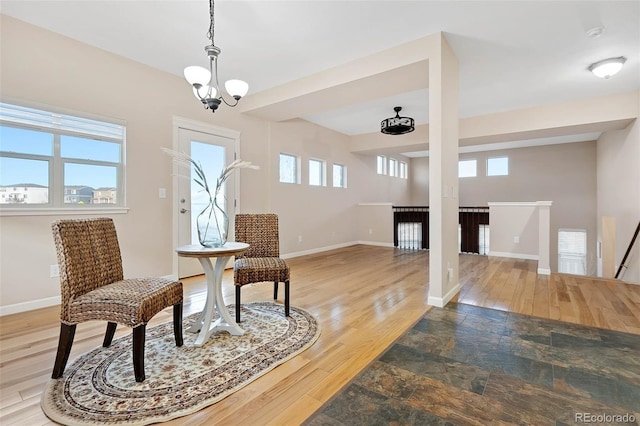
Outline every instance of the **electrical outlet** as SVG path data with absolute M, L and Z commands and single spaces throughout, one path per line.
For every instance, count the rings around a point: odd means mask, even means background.
M 302 237 L 300 234 L 298 237 L 298 242 L 301 243 L 302 243 Z
M 371 228 L 370 227 L 368 231 L 369 235 L 372 235 L 373 233 L 373 229 Z
M 56 264 L 52 265 L 50 265 L 50 277 L 53 278 L 59 277 L 59 266 Z
M 520 241 L 520 237 L 518 236 L 514 236 L 514 243 L 518 244 Z

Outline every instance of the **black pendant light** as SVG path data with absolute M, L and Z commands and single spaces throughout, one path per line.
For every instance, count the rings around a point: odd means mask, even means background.
M 393 109 L 396 113 L 396 117 L 391 117 L 386 119 L 381 122 L 381 132 L 385 134 L 395 135 L 399 135 L 409 133 L 415 131 L 414 119 L 409 117 L 400 117 L 399 113 L 403 108 L 398 106 Z

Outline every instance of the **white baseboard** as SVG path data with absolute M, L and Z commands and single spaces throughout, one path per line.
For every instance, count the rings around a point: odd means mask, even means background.
M 541 275 L 549 275 L 551 274 L 551 270 L 548 268 L 538 268 L 537 271 L 538 274 Z
M 459 291 L 461 287 L 460 283 L 459 283 L 451 289 L 444 297 L 440 298 L 429 295 L 427 303 L 430 305 L 438 307 L 444 307 Z
M 306 255 L 319 253 L 340 248 L 342 248 L 359 244 L 368 245 L 387 247 L 394 247 L 393 243 L 389 243 L 357 240 L 359 241 L 352 241 L 329 246 L 327 246 L 311 249 L 297 252 L 287 253 L 280 256 L 284 259 L 293 258 Z
M 306 255 L 318 253 L 322 252 L 336 249 L 351 246 L 357 244 L 357 242 L 345 242 L 347 243 L 342 243 L 334 245 L 316 248 L 302 251 L 283 254 L 280 257 L 284 259 L 293 258 Z
M 393 243 L 378 242 L 372 241 L 358 240 L 360 241 L 355 242 L 355 244 L 359 244 L 368 245 L 385 247 L 389 247 L 393 248 L 394 247 Z
M 489 251 L 489 256 L 500 257 L 514 258 L 519 259 L 535 260 L 539 260 L 539 256 L 530 254 L 515 253 L 503 252 Z
M 0 306 L 0 316 L 3 316 L 48 307 L 58 305 L 61 303 L 61 296 L 56 296 L 47 298 L 34 300 L 26 302 L 19 303 L 11 305 Z

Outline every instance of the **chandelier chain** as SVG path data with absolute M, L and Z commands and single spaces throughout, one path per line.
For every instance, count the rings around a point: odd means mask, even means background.
M 211 40 L 211 44 L 215 46 L 214 39 L 214 29 L 215 25 L 214 18 L 214 0 L 209 0 L 210 6 L 210 25 L 209 30 L 207 34 L 207 37 Z

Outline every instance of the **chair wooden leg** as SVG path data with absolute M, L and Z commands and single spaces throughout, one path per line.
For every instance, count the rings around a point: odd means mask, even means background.
M 142 382 L 145 380 L 144 363 L 144 357 L 145 337 L 146 325 L 140 325 L 140 326 L 133 328 L 133 359 L 134 373 L 136 382 Z
M 106 331 L 103 343 L 103 347 L 109 347 L 111 344 L 117 327 L 117 323 L 112 322 L 108 322 Z
M 278 284 L 280 284 L 276 281 L 274 281 L 274 294 L 273 299 L 275 300 L 277 299 L 278 289 Z
M 288 279 L 286 282 L 285 280 L 285 316 L 289 317 L 290 311 L 290 302 L 289 298 L 290 292 L 290 283 Z
M 56 357 L 52 374 L 52 379 L 60 378 L 63 374 L 69 357 L 73 342 L 76 329 L 76 325 L 69 325 L 61 323 L 59 342 Z
M 181 301 L 180 303 L 173 305 L 173 317 L 174 335 L 177 347 L 183 346 L 183 304 Z
M 236 323 L 240 323 L 240 310 L 241 290 L 241 286 L 237 285 L 235 287 L 235 307 L 236 319 Z

